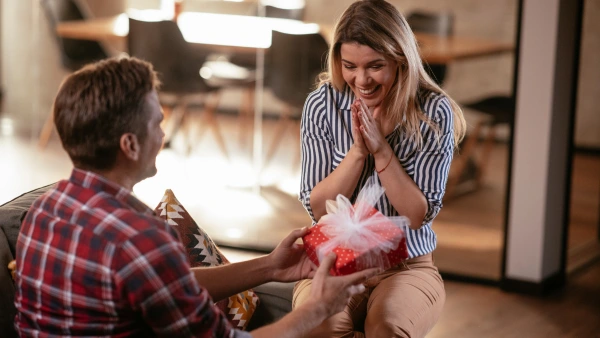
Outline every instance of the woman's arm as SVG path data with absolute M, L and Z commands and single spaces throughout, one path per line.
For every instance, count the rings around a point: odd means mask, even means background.
M 311 196 L 310 202 L 314 217 L 318 221 L 322 216 L 326 214 L 326 200 L 335 200 L 338 194 L 341 194 L 348 198 L 353 194 L 363 169 L 365 157 L 358 152 L 353 145 L 339 165 L 330 175 L 325 178 L 314 187 Z
M 368 151 L 362 139 L 356 114 L 352 113 L 352 134 L 354 142 L 350 149 L 335 170 L 331 171 L 334 146 L 332 138 L 325 127 L 325 120 L 329 118 L 326 110 L 334 108 L 316 102 L 326 101 L 326 96 L 316 96 L 310 95 L 303 110 L 302 133 L 302 171 L 301 198 L 312 217 L 317 222 L 326 212 L 326 201 L 335 199 L 339 193 L 350 199 L 360 178 Z M 326 113 L 322 114 L 325 108 Z M 352 107 L 354 113 L 355 107 Z
M 424 140 L 422 149 L 416 150 L 414 165 L 414 174 L 412 178 L 405 171 L 392 149 L 381 134 L 379 123 L 373 117 L 369 109 L 363 104 L 362 111 L 359 116 L 364 127 L 361 131 L 366 144 L 374 157 L 376 169 L 389 201 L 399 214 L 409 218 L 411 228 L 416 230 L 436 216 L 440 209 L 453 152 L 452 137 L 453 124 L 451 107 L 446 99 L 439 99 L 437 104 L 427 105 L 436 111 L 428 115 L 433 116 L 440 129 L 440 139 L 436 138 L 433 130 L 429 129 L 423 135 Z
M 410 228 L 415 230 L 420 228 L 422 224 L 428 208 L 427 201 L 423 193 L 417 185 L 406 172 L 400 163 L 397 157 L 389 145 L 388 145 L 374 155 L 375 163 L 375 169 L 382 172 L 378 173 L 382 185 L 385 189 L 385 193 L 390 202 L 399 215 L 407 217 L 410 221 Z

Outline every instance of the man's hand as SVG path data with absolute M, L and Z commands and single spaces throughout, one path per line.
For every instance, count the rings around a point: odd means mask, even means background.
M 322 261 L 313 279 L 311 287 L 311 301 L 317 308 L 324 311 L 326 318 L 343 310 L 352 296 L 364 292 L 365 288 L 363 284 L 367 279 L 382 271 L 380 268 L 374 268 L 365 270 L 344 276 L 330 276 L 329 272 L 336 259 L 336 255 L 330 252 Z
M 294 230 L 284 239 L 279 244 L 268 256 L 273 273 L 272 280 L 282 282 L 291 282 L 307 278 L 311 278 L 315 275 L 316 267 L 310 260 L 306 254 L 303 245 L 295 243 L 297 239 L 307 234 L 309 228 L 305 228 Z
M 310 331 L 330 316 L 343 310 L 352 296 L 359 293 L 364 292 L 365 288 L 361 283 L 381 270 L 377 269 L 370 269 L 345 276 L 330 276 L 329 271 L 333 265 L 336 258 L 335 254 L 329 254 L 321 263 L 313 278 L 310 300 L 302 304 L 277 322 L 263 326 L 251 332 L 252 336 L 256 338 L 279 337 L 285 338 L 294 337 L 310 337 Z M 294 244 L 293 239 L 299 237 L 301 233 L 305 233 L 304 229 L 293 232 L 279 246 Z
M 16 262 L 17 261 L 13 260 L 8 264 L 8 269 L 10 270 L 12 277 L 13 281 L 15 281 L 16 267 Z

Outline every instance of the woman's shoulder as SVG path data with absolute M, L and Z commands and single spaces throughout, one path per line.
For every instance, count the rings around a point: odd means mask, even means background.
M 427 116 L 435 121 L 440 121 L 445 119 L 452 118 L 452 107 L 449 98 L 444 94 L 431 91 L 420 93 L 420 103 L 422 112 Z
M 326 82 L 321 84 L 307 96 L 306 103 L 309 106 L 325 108 L 329 110 L 334 109 L 350 110 L 350 105 L 353 99 L 353 95 L 350 89 L 345 87 L 342 91 L 338 91 L 333 84 L 329 82 Z
M 341 92 L 336 89 L 331 82 L 326 82 L 319 84 L 308 96 L 309 100 L 311 98 L 328 99 L 332 97 L 337 97 L 341 95 L 346 95 L 346 92 L 344 91 Z
M 322 83 L 317 86 L 313 91 L 308 94 L 307 100 L 321 100 L 325 99 L 327 95 L 328 95 L 332 88 L 331 84 L 327 82 L 326 83 Z

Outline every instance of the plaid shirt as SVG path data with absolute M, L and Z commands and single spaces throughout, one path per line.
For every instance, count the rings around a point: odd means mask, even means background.
M 207 291 L 199 286 L 191 271 L 182 245 L 176 232 L 127 190 L 93 173 L 74 169 L 69 180 L 59 182 L 56 187 L 35 201 L 23 222 L 17 245 L 17 271 L 15 304 L 18 310 L 14 325 L 21 336 L 93 336 L 250 337 L 249 333 L 233 329 L 222 312 L 216 307 Z

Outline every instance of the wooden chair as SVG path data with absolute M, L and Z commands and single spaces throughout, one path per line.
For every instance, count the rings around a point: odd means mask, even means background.
M 442 36 L 445 37 L 453 35 L 454 17 L 452 13 L 448 12 L 440 12 L 438 13 L 418 10 L 410 13 L 406 17 L 406 19 L 413 32 L 419 32 Z M 441 86 L 446 78 L 447 66 L 444 64 L 429 64 L 425 63 L 425 67 L 431 77 Z
M 61 62 L 64 69 L 73 72 L 79 69 L 86 64 L 106 58 L 107 54 L 99 43 L 95 41 L 82 40 L 62 38 L 55 33 L 57 24 L 64 21 L 84 19 L 83 13 L 74 1 L 70 0 L 40 0 L 40 4 L 50 25 L 50 29 L 55 38 L 60 52 Z M 54 127 L 54 123 L 52 113 L 50 113 L 46 119 L 39 136 L 38 140 L 38 144 L 42 149 L 46 146 L 52 134 Z
M 295 35 L 273 30 L 272 43 L 266 62 L 266 76 L 265 83 L 275 96 L 284 106 L 278 117 L 275 135 L 269 144 L 263 167 L 266 168 L 272 160 L 278 148 L 281 144 L 289 128 L 293 128 L 292 134 L 297 143 L 295 157 L 294 168 L 299 167 L 300 157 L 300 120 L 302 108 L 309 93 L 314 89 L 318 75 L 324 68 L 325 56 L 328 49 L 328 45 L 323 36 L 319 33 Z
M 222 88 L 229 86 L 241 85 L 253 87 L 254 75 L 251 71 L 241 77 L 230 75 L 227 71 L 228 67 L 237 67 L 229 64 L 224 60 L 213 60 L 209 59 L 211 52 L 200 44 L 191 44 L 185 40 L 177 24 L 169 20 L 150 22 L 129 18 L 128 48 L 130 55 L 143 59 L 151 63 L 159 74 L 161 82 L 161 99 L 164 110 L 173 109 L 173 125 L 167 135 L 166 144 L 168 144 L 181 127 L 187 127 L 188 131 L 192 126 L 188 120 L 189 111 L 194 99 L 199 98 L 203 106 L 202 123 L 200 127 L 200 137 L 205 130 L 212 130 L 220 150 L 228 160 L 229 154 L 226 145 L 225 138 L 217 121 L 215 114 L 218 107 Z M 188 154 L 191 150 L 192 145 L 188 134 L 187 146 Z M 169 107 L 168 95 L 176 97 Z

